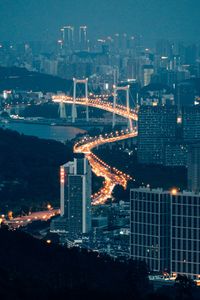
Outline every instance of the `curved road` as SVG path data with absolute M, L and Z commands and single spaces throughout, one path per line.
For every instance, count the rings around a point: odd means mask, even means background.
M 127 183 L 131 178 L 130 176 L 108 165 L 95 155 L 91 150 L 96 147 L 102 145 L 106 143 L 110 143 L 130 138 L 137 137 L 137 132 L 135 128 L 132 132 L 126 131 L 122 131 L 109 134 L 104 136 L 100 135 L 99 137 L 90 138 L 86 138 L 74 145 L 74 153 L 84 153 L 88 160 L 92 168 L 92 171 L 98 176 L 104 177 L 105 179 L 103 186 L 97 193 L 92 196 L 92 205 L 96 205 L 105 203 L 107 199 L 111 197 L 113 189 L 114 189 L 115 185 L 121 185 L 125 190 Z
M 121 185 L 125 190 L 127 183 L 131 178 L 130 176 L 108 165 L 97 157 L 92 151 L 92 149 L 103 144 L 110 143 L 130 138 L 137 137 L 137 131 L 136 127 L 132 128 L 132 123 L 131 125 L 132 130 L 121 131 L 117 131 L 114 133 L 107 134 L 103 136 L 101 135 L 97 137 L 86 137 L 74 145 L 74 153 L 84 153 L 88 160 L 92 168 L 92 171 L 98 176 L 104 177 L 104 181 L 103 186 L 99 191 L 92 196 L 92 204 L 97 205 L 105 203 L 107 199 L 111 197 L 113 189 L 117 185 Z M 73 104 L 93 107 L 107 111 L 113 113 L 114 109 L 112 103 L 98 98 L 96 99 L 77 98 L 74 103 L 73 98 L 66 96 L 53 96 L 52 100 L 56 103 L 60 103 Z M 127 110 L 125 106 L 120 105 L 116 105 L 115 113 L 131 121 L 137 121 L 137 113 L 131 109 Z
M 137 128 L 131 126 L 132 130 L 130 132 L 128 129 L 124 131 L 123 130 L 108 134 L 98 136 L 94 137 L 86 137 L 81 140 L 74 145 L 74 153 L 83 153 L 87 158 L 91 166 L 93 172 L 98 176 L 104 177 L 103 185 L 99 191 L 92 196 L 92 204 L 97 205 L 105 203 L 108 198 L 111 198 L 113 189 L 117 185 L 121 185 L 125 189 L 127 185 L 128 180 L 133 179 L 128 175 L 115 168 L 108 165 L 95 155 L 92 151 L 94 148 L 107 143 L 110 143 L 127 139 L 132 138 L 137 136 Z M 59 210 L 50 210 L 46 211 L 36 212 L 26 216 L 15 218 L 6 223 L 12 228 L 16 228 L 27 225 L 30 222 L 37 220 L 48 220 L 53 216 L 59 213 Z M 75 104 L 80 105 L 89 106 L 105 110 L 113 113 L 113 108 L 112 103 L 101 99 L 76 99 Z M 118 105 L 116 107 L 115 113 L 131 121 L 137 121 L 137 113 L 133 110 L 127 110 L 126 106 Z M 74 104 L 73 99 L 67 96 L 54 96 L 52 101 L 57 103 L 61 102 L 70 104 Z
M 107 111 L 113 113 L 113 103 L 112 103 L 109 101 L 103 100 L 99 98 L 93 99 L 80 98 L 76 98 L 76 101 L 74 102 L 72 97 L 67 96 L 63 96 L 55 95 L 57 96 L 52 96 L 52 101 L 56 103 L 60 103 L 60 102 L 68 104 L 72 104 L 86 106 L 92 107 Z M 116 104 L 115 113 L 116 114 L 123 117 L 127 119 L 131 119 L 133 121 L 137 121 L 138 117 L 137 118 L 137 113 L 132 109 L 127 110 L 127 108 L 126 107 L 122 105 Z

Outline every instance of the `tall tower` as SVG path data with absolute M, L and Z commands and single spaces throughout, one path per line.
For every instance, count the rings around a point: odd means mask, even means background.
M 88 47 L 87 42 L 87 26 L 80 26 L 79 29 L 79 44 L 80 50 L 85 51 L 83 50 L 87 50 Z
M 72 50 L 74 46 L 74 27 L 70 26 L 63 26 L 65 27 L 61 28 L 62 39 L 64 47 L 67 50 Z
M 170 192 L 157 189 L 150 190 L 149 188 L 144 188 L 140 187 L 140 188 L 130 190 L 131 218 L 130 227 L 130 255 L 132 259 L 144 260 L 146 262 L 150 269 L 158 272 L 169 271 L 170 265 Z
M 133 128 L 132 121 L 130 117 L 130 109 L 129 92 L 130 87 L 129 85 L 120 87 L 118 87 L 114 85 L 113 87 L 114 89 L 114 94 L 113 109 L 113 118 L 112 125 L 113 129 L 116 123 L 116 117 L 115 119 L 117 104 L 117 95 L 118 91 L 125 91 L 126 93 L 126 109 L 128 120 L 128 125 L 130 130 L 134 129 Z
M 120 37 L 119 33 L 116 33 L 114 36 L 114 48 L 115 52 L 119 53 L 117 52 L 119 52 L 120 44 Z
M 152 65 L 144 65 L 143 68 L 143 85 L 146 86 L 150 84 L 151 80 L 151 76 L 153 75 L 154 71 L 154 69 Z
M 183 133 L 183 137 L 186 142 L 198 143 L 200 139 L 200 105 L 197 105 L 189 107 L 183 106 L 182 111 L 182 119 Z
M 177 127 L 177 107 L 172 105 L 168 106 L 161 106 L 141 105 L 139 110 L 138 117 L 138 149 L 137 153 L 139 162 L 145 164 L 165 164 L 165 147 L 166 143 L 170 143 L 175 141 L 176 137 Z
M 59 104 L 59 110 L 58 108 L 60 118 L 62 119 L 66 119 L 67 118 L 66 113 L 65 103 L 61 102 Z
M 73 161 L 69 162 L 64 165 L 60 167 L 60 191 L 61 213 L 61 217 L 64 217 L 67 221 L 67 230 L 70 236 L 74 236 L 79 234 L 88 233 L 91 228 L 91 168 L 87 160 L 83 154 L 77 154 Z
M 188 189 L 193 192 L 198 193 L 200 193 L 200 143 L 196 143 L 198 144 L 194 144 L 190 145 L 188 155 Z
M 77 84 L 84 84 L 85 86 L 85 99 L 88 104 L 88 78 L 84 79 L 79 79 L 73 78 L 73 97 L 72 114 L 72 122 L 74 123 L 77 116 L 76 109 L 76 105 L 75 105 L 77 93 Z M 87 104 L 86 109 L 86 117 L 87 123 L 89 120 L 89 108 Z

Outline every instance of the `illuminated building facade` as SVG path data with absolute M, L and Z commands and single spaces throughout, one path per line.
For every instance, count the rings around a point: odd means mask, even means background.
M 171 273 L 177 273 L 184 274 L 194 279 L 198 279 L 200 275 L 200 217 L 200 194 L 195 194 L 192 192 L 183 192 L 176 195 L 171 195 L 171 210 L 172 214 L 171 219 Z
M 165 149 L 165 166 L 187 166 L 188 147 L 188 144 L 184 143 L 184 141 L 180 140 L 180 141 L 179 140 L 166 144 Z
M 169 271 L 171 274 L 176 273 L 184 274 L 194 279 L 198 279 L 200 275 L 200 221 L 199 217 L 200 213 L 200 194 L 184 191 L 179 193 L 175 188 L 171 191 L 164 191 L 161 189 L 137 188 L 139 189 L 131 189 L 130 195 L 131 207 L 131 216 L 130 229 L 131 233 L 130 242 L 130 257 L 133 259 L 144 260 L 152 271 L 157 271 L 162 272 Z
M 152 65 L 144 65 L 143 68 L 143 85 L 146 86 L 150 84 L 151 80 L 151 76 L 153 75 L 154 71 L 154 69 Z
M 139 163 L 150 164 L 164 164 L 165 160 L 165 144 L 175 140 L 176 133 L 177 127 L 177 110 L 176 106 L 172 105 L 161 106 L 159 105 L 155 106 L 147 105 L 141 105 L 138 116 L 138 159 Z
M 89 232 L 91 228 L 91 168 L 86 158 L 81 154 L 77 154 L 73 161 L 67 163 L 60 167 L 60 195 L 61 217 L 67 220 L 67 232 L 69 232 L 69 235 L 73 235 L 85 233 Z
M 148 188 L 140 188 L 138 189 L 131 189 L 130 193 L 131 209 L 131 233 L 130 244 L 131 258 L 145 261 L 150 269 L 154 271 L 169 270 L 170 266 L 170 232 L 169 228 L 170 206 L 170 192 L 163 192 L 162 189 L 151 190 Z
M 63 44 L 65 48 L 65 49 L 69 50 L 73 50 L 74 46 L 74 27 L 70 26 L 65 26 L 61 29 L 62 35 Z
M 185 141 L 192 142 L 198 142 L 200 139 L 200 105 L 197 105 L 193 106 L 183 107 L 182 114 L 182 119 L 183 133 L 183 137 Z
M 188 155 L 188 160 L 187 164 L 188 168 L 188 190 L 198 193 L 200 192 L 200 143 L 196 144 L 190 145 Z
M 84 51 L 88 50 L 87 32 L 87 26 L 80 26 L 79 29 L 79 44 L 80 50 Z

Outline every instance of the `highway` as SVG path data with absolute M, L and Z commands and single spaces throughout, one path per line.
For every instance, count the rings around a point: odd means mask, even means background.
M 9 220 L 3 222 L 11 228 L 16 229 L 20 227 L 23 227 L 34 221 L 39 221 L 37 220 L 45 221 L 49 220 L 51 218 L 56 215 L 60 213 L 60 210 L 56 209 L 51 209 L 44 211 L 34 212 L 28 215 L 23 216 L 14 218 L 12 218 Z
M 103 185 L 98 192 L 92 195 L 92 205 L 97 205 L 104 204 L 108 199 L 112 197 L 112 193 L 115 186 L 119 185 L 126 189 L 128 181 L 132 179 L 130 176 L 122 172 L 114 167 L 109 166 L 93 153 L 91 150 L 99 146 L 107 143 L 111 143 L 127 139 L 137 137 L 137 128 L 131 126 L 131 130 L 126 129 L 124 132 L 124 130 L 112 132 L 108 134 L 91 137 L 85 137 L 74 145 L 74 153 L 81 153 L 85 154 L 91 166 L 93 172 L 98 176 L 104 177 Z M 10 219 L 7 223 L 10 227 L 15 229 L 21 227 L 25 226 L 30 223 L 37 220 L 42 220 L 46 221 L 51 218 L 57 214 L 59 214 L 59 210 L 49 209 L 50 210 L 31 213 L 30 215 Z M 111 102 L 97 98 L 97 99 L 76 98 L 75 105 L 82 105 L 94 107 L 113 113 L 114 110 L 113 105 Z M 115 113 L 129 120 L 137 122 L 137 115 L 136 111 L 131 109 L 127 110 L 125 106 L 120 105 L 116 105 Z M 53 96 L 52 100 L 57 103 L 62 102 L 72 104 L 74 103 L 73 98 L 66 96 Z
M 97 157 L 91 150 L 101 145 L 135 137 L 137 136 L 137 128 L 132 126 L 133 121 L 137 122 L 138 118 L 136 111 L 132 109 L 129 109 L 125 106 L 116 104 L 115 108 L 113 107 L 113 103 L 108 101 L 106 97 L 104 98 L 78 98 L 74 101 L 72 97 L 64 95 L 57 95 L 52 97 L 52 101 L 56 103 L 62 103 L 87 106 L 93 107 L 113 113 L 123 117 L 131 122 L 131 131 L 128 130 L 124 131 L 117 131 L 113 133 L 107 134 L 103 136 L 102 135 L 94 137 L 86 137 L 74 145 L 74 153 L 83 153 L 87 158 L 92 168 L 92 171 L 98 176 L 104 177 L 104 182 L 102 188 L 96 193 L 92 197 L 92 204 L 97 205 L 105 203 L 107 199 L 112 197 L 112 191 L 116 185 L 121 185 L 125 190 L 127 183 L 131 178 L 130 176 L 108 165 Z
M 74 102 L 73 98 L 69 96 L 57 95 L 56 96 L 52 96 L 52 101 L 56 103 L 60 103 L 60 102 L 68 104 L 72 104 L 85 106 L 94 107 L 103 110 L 113 113 L 115 110 L 115 115 L 116 114 L 123 117 L 127 119 L 131 119 L 132 121 L 136 121 L 138 120 L 137 113 L 132 109 L 127 110 L 126 106 L 121 105 L 117 104 L 115 109 L 113 107 L 113 103 L 109 101 L 101 99 L 101 98 L 90 99 L 82 98 L 76 98 L 76 101 Z
M 99 137 L 90 138 L 92 137 L 87 137 L 75 144 L 74 149 L 74 153 L 84 153 L 88 160 L 92 168 L 92 171 L 98 176 L 104 177 L 104 181 L 103 186 L 98 192 L 92 195 L 92 204 L 97 205 L 105 203 L 107 199 L 112 197 L 112 191 L 116 185 L 121 185 L 126 190 L 128 180 L 132 179 L 130 176 L 122 172 L 115 168 L 108 165 L 95 155 L 91 150 L 96 147 L 102 145 L 106 143 L 110 143 L 126 139 L 136 137 L 137 133 L 136 127 L 133 131 L 129 132 L 128 130 L 124 131 L 117 131 L 114 133 L 107 134 L 104 136 L 100 135 Z
M 130 176 L 120 171 L 115 168 L 108 165 L 96 156 L 92 151 L 94 148 L 107 143 L 111 143 L 135 137 L 137 136 L 137 128 L 132 126 L 133 121 L 137 122 L 138 118 L 136 110 L 131 109 L 127 109 L 127 107 L 122 105 L 117 104 L 115 108 L 113 108 L 113 103 L 101 98 L 78 98 L 74 101 L 73 97 L 62 95 L 57 95 L 52 97 L 52 101 L 56 103 L 62 103 L 87 106 L 93 107 L 113 113 L 123 117 L 131 122 L 131 130 L 119 131 L 103 135 L 92 137 L 86 137 L 81 140 L 74 145 L 74 153 L 83 153 L 87 158 L 92 168 L 92 171 L 98 176 L 104 177 L 104 182 L 102 188 L 96 193 L 92 197 L 92 204 L 97 205 L 105 203 L 107 199 L 112 197 L 112 191 L 116 185 L 121 185 L 126 190 L 128 180 L 132 179 Z

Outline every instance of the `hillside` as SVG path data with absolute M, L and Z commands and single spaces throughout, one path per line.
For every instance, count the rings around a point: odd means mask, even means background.
M 67 249 L 51 244 L 50 245 L 42 241 L 37 240 L 21 232 L 12 232 L 5 229 L 0 229 L 0 298 L 17 300 L 32 299 L 76 299 L 81 297 L 85 299 L 123 299 L 141 299 L 141 297 L 148 289 L 148 283 L 146 265 L 142 262 L 129 262 L 123 263 L 115 261 L 106 256 L 100 256 L 96 253 L 78 249 Z
M 25 69 L 26 68 L 10 67 L 11 68 L 4 67 L 0 67 L 0 91 L 5 90 L 13 89 L 16 90 L 27 90 L 47 92 L 51 92 L 62 91 L 66 92 L 70 90 L 72 85 L 72 81 L 59 78 L 59 77 L 39 73 L 35 72 L 30 72 Z
M 9 210 L 13 210 L 19 212 L 22 210 L 27 211 L 31 208 L 36 209 L 46 205 L 49 202 L 53 204 L 59 205 L 59 166 L 72 158 L 72 145 L 69 141 L 67 145 L 51 140 L 44 140 L 34 137 L 21 135 L 16 132 L 8 130 L 0 129 L 0 212 L 6 213 Z

